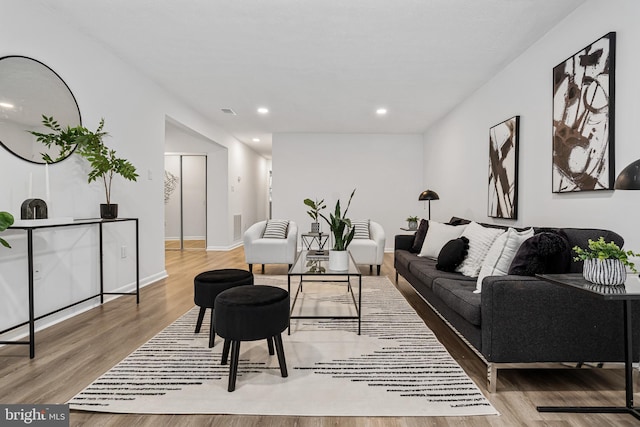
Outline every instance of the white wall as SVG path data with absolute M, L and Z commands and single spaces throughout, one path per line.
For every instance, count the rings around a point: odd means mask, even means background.
M 357 189 L 348 214 L 351 219 L 370 219 L 382 224 L 387 237 L 386 250 L 393 250 L 393 235 L 401 233 L 400 227 L 406 227 L 406 217 L 416 215 L 422 217 L 427 215 L 422 203 L 417 200 L 422 189 L 422 136 L 415 134 L 306 134 L 283 133 L 273 135 L 273 217 L 290 219 L 298 223 L 300 233 L 310 231 L 311 218 L 306 214 L 307 208 L 303 203 L 304 198 L 325 199 L 328 209 L 323 212 L 327 217 L 334 209 L 338 197 L 344 210 L 351 191 Z M 327 223 L 321 222 L 322 231 L 328 231 Z
M 615 169 L 617 174 L 628 164 L 640 157 L 640 146 L 635 128 L 640 112 L 637 96 L 640 92 L 640 80 L 636 75 L 640 65 L 640 28 L 636 19 L 640 16 L 640 3 L 636 0 L 591 0 L 580 7 L 452 112 L 424 134 L 424 181 L 440 194 L 439 209 L 433 212 L 434 219 L 445 220 L 454 215 L 485 222 L 500 222 L 504 224 L 588 227 L 613 229 L 624 237 L 628 248 L 640 252 L 640 235 L 636 215 L 640 200 L 640 193 L 629 191 L 606 191 L 553 194 L 551 182 L 552 152 L 552 68 L 610 31 L 617 31 L 615 122 Z M 521 115 L 520 130 L 519 212 L 517 221 L 493 220 L 487 217 L 488 137 L 490 127 L 514 115 Z
M 164 264 L 163 187 L 165 124 L 167 116 L 229 150 L 228 158 L 213 160 L 209 166 L 226 170 L 229 175 L 223 182 L 215 182 L 217 194 L 227 194 L 229 177 L 243 175 L 245 171 L 266 167 L 267 162 L 246 146 L 163 90 L 95 41 L 74 30 L 73 23 L 47 9 L 43 9 L 22 0 L 4 1 L 0 21 L 0 56 L 24 55 L 45 63 L 59 74 L 76 96 L 85 127 L 95 129 L 100 119 L 105 118 L 105 130 L 111 134 L 106 143 L 135 165 L 140 175 L 137 183 L 116 177 L 111 200 L 120 205 L 119 217 L 140 217 L 140 275 L 143 286 L 165 276 Z M 64 229 L 43 233 L 37 237 L 44 277 L 37 282 L 39 303 L 59 307 L 76 300 L 78 295 L 90 295 L 89 288 L 96 289 L 97 261 L 93 255 L 96 243 L 95 230 L 68 231 Z M 67 160 L 50 166 L 51 196 L 50 217 L 94 218 L 99 215 L 98 205 L 104 201 L 104 193 L 100 184 L 86 184 L 86 163 L 76 155 Z M 26 271 L 24 231 L 3 232 L 3 237 L 11 242 L 14 248 L 0 251 L 0 331 L 26 319 Z M 44 167 L 24 161 L 0 149 L 0 210 L 10 211 L 19 219 L 20 205 L 28 196 L 28 176 L 33 175 L 33 197 L 44 196 Z M 121 246 L 127 246 L 131 255 L 134 244 L 133 232 L 129 227 L 114 228 L 106 237 L 105 265 L 109 270 L 107 289 L 131 289 L 135 276 L 130 273 L 136 257 L 121 258 Z M 226 195 L 216 201 L 216 212 L 211 214 L 223 226 L 215 237 L 226 248 L 233 246 L 231 212 L 248 212 L 247 216 L 258 215 L 261 198 L 266 197 L 266 182 L 260 186 L 245 185 L 242 189 L 242 197 Z M 51 321 L 86 308 L 88 304 L 53 317 Z M 37 306 L 38 315 L 46 308 Z M 246 207 L 242 205 L 248 200 L 253 202 Z

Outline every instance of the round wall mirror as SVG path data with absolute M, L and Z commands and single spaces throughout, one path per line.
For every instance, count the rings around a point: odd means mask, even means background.
M 58 147 L 48 148 L 37 140 L 29 131 L 47 133 L 51 131 L 42 125 L 42 116 L 53 117 L 63 128 L 67 126 L 73 127 L 81 124 L 80 112 L 76 100 L 66 83 L 50 68 L 44 64 L 31 58 L 20 56 L 5 56 L 0 59 L 0 144 L 13 154 L 32 163 L 45 164 L 43 153 L 47 153 L 53 160 L 60 161 Z

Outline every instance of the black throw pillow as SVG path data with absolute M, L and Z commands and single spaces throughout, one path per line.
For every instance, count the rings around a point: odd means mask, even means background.
M 556 232 L 541 232 L 528 239 L 521 245 L 510 266 L 508 274 L 527 276 L 533 276 L 537 274 L 551 274 L 568 273 L 570 269 L 570 265 L 572 257 L 568 241 L 563 231 Z
M 438 256 L 437 261 L 436 268 L 443 271 L 452 272 L 459 266 L 468 254 L 469 244 L 469 239 L 463 236 L 459 238 L 451 240 L 443 246 Z
M 415 253 L 419 253 L 422 247 L 428 230 L 428 221 L 422 218 L 415 234 L 414 235 L 414 240 L 410 252 Z

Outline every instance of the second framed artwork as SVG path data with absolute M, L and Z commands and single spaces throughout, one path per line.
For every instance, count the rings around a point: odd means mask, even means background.
M 520 116 L 514 116 L 490 128 L 489 149 L 488 206 L 488 216 L 498 218 L 517 219 L 517 199 L 518 195 L 517 188 L 518 174 L 519 128 Z

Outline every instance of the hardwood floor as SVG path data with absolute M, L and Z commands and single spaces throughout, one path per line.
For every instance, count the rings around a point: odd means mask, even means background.
M 35 359 L 29 360 L 27 346 L 6 346 L 0 349 L 0 402 L 4 404 L 17 403 L 64 403 L 87 385 L 184 313 L 193 306 L 193 277 L 201 271 L 218 268 L 246 268 L 242 247 L 228 252 L 166 251 L 166 267 L 170 277 L 142 289 L 140 306 L 130 297 L 122 297 L 37 333 Z M 401 277 L 398 288 L 502 415 L 498 416 L 459 417 L 294 417 L 264 416 L 198 415 L 190 416 L 87 413 L 71 411 L 72 426 L 285 426 L 318 427 L 329 426 L 396 427 L 431 426 L 630 426 L 638 424 L 633 416 L 610 414 L 538 414 L 535 405 L 621 405 L 624 401 L 624 382 L 621 370 L 506 370 L 500 372 L 497 394 L 486 393 L 485 366 L 413 291 Z M 393 255 L 386 253 L 381 275 L 387 275 L 394 283 Z M 267 265 L 265 274 L 286 275 L 286 266 Z M 363 273 L 369 275 L 369 269 L 363 267 Z

